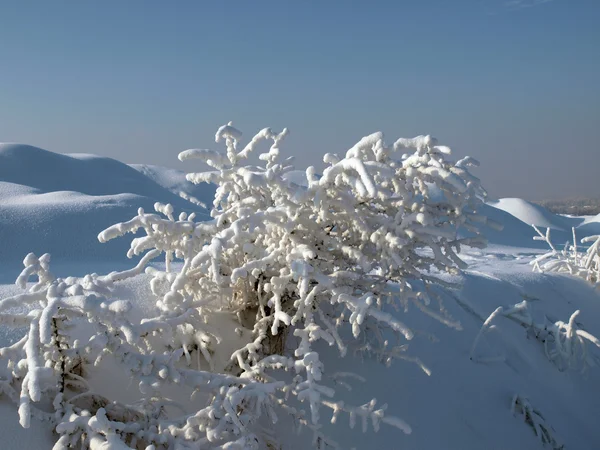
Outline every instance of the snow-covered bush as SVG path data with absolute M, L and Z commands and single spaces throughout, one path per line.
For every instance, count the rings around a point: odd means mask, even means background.
M 549 227 L 544 235 L 535 225 L 531 225 L 539 235 L 534 237 L 534 240 L 541 240 L 547 243 L 551 251 L 535 259 L 531 263 L 534 267 L 534 271 L 564 273 L 576 276 L 584 279 L 596 287 L 600 289 L 600 235 L 584 237 L 581 241 L 582 244 L 592 243 L 584 252 L 578 248 L 575 230 L 573 227 L 573 242 L 565 244 L 562 250 L 557 250 L 551 240 Z
M 93 448 L 211 448 L 236 449 L 273 447 L 276 438 L 265 427 L 283 413 L 313 432 L 315 447 L 330 443 L 320 430 L 324 410 L 330 411 L 332 423 L 346 414 L 352 427 L 358 418 L 364 429 L 386 423 L 409 433 L 411 428 L 401 419 L 385 415 L 386 405 L 377 406 L 375 399 L 362 406 L 349 406 L 338 398 L 333 386 L 341 374 L 328 376 L 319 348 L 324 344 L 336 347 L 342 357 L 352 345 L 389 360 L 402 355 L 415 333 L 398 317 L 411 306 L 451 327 L 461 326 L 447 314 L 433 286 L 447 286 L 439 274 L 455 273 L 466 265 L 457 255 L 462 245 L 485 246 L 478 227 L 487 221 L 476 212 L 486 194 L 468 169 L 477 162 L 470 158 L 452 162 L 449 149 L 428 136 L 399 140 L 387 147 L 380 132 L 363 138 L 342 157 L 327 153 L 322 177 L 310 166 L 306 171 L 306 186 L 299 186 L 284 176 L 293 169 L 280 155 L 280 145 L 288 133 L 263 129 L 242 148 L 239 133 L 230 123 L 217 130 L 216 142 L 225 141 L 226 153 L 197 149 L 181 152 L 179 159 L 201 158 L 213 170 L 187 175 L 193 183 L 210 182 L 218 186 L 209 221 L 197 222 L 193 214 L 175 214 L 171 205 L 155 204 L 156 213 L 139 212 L 130 221 L 114 225 L 98 235 L 102 243 L 128 233 L 145 232 L 132 240 L 129 256 L 144 255 L 135 269 L 103 276 L 57 279 L 48 272 L 48 257 L 28 256 L 18 282 L 22 287 L 32 274 L 40 279 L 22 295 L 0 301 L 0 323 L 29 329 L 20 341 L 0 351 L 5 368 L 1 390 L 18 400 L 22 426 L 28 426 L 32 412 L 54 422 L 60 438 L 54 449 L 78 445 Z M 84 375 L 107 356 L 120 363 L 139 384 L 142 401 L 134 406 L 93 393 Z M 128 304 L 114 297 L 112 284 L 145 271 L 151 278 L 151 288 L 156 300 L 156 315 L 132 324 L 127 318 Z M 197 402 L 181 406 L 183 413 L 162 393 L 168 384 L 179 385 L 197 395 Z M 272 142 L 269 151 L 260 155 L 261 167 L 248 164 L 248 158 L 263 140 Z M 228 365 L 215 363 L 231 347 L 236 342 Z M 234 327 L 215 327 L 214 319 L 225 316 Z M 165 269 L 147 265 L 164 253 Z M 27 313 L 10 309 L 25 303 L 31 306 Z M 473 237 L 459 238 L 458 228 L 467 229 Z

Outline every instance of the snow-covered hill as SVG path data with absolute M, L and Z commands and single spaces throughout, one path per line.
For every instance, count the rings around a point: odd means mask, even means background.
M 209 208 L 211 207 L 215 192 L 216 186 L 204 184 L 196 185 L 187 181 L 185 172 L 176 169 L 153 165 L 135 164 L 130 164 L 131 167 L 173 193 L 179 196 L 180 191 L 200 201 Z
M 529 298 L 534 298 L 535 310 L 541 318 L 545 313 L 550 320 L 567 320 L 574 310 L 579 309 L 582 326 L 596 336 L 600 336 L 600 296 L 582 281 L 563 276 L 532 273 L 527 263 L 531 259 L 526 250 L 517 251 L 513 249 L 504 253 L 476 255 L 468 251 L 470 268 L 457 281 L 461 288 L 442 300 L 450 315 L 460 322 L 462 329 L 458 332 L 414 311 L 403 317 L 417 328 L 417 337 L 409 344 L 407 354 L 417 356 L 431 369 L 431 376 L 425 375 L 416 365 L 406 361 L 397 361 L 387 370 L 378 363 L 368 359 L 357 366 L 352 358 L 339 361 L 336 370 L 354 372 L 370 380 L 368 387 L 362 388 L 359 382 L 346 398 L 355 404 L 368 402 L 372 394 L 379 402 L 388 404 L 388 412 L 403 418 L 413 427 L 413 432 L 406 436 L 392 428 L 384 427 L 376 434 L 363 434 L 358 430 L 347 431 L 344 422 L 328 430 L 345 449 L 464 450 L 544 450 L 553 448 L 543 444 L 521 417 L 511 415 L 511 400 L 515 394 L 527 398 L 553 428 L 556 437 L 566 450 L 596 450 L 600 441 L 597 419 L 600 415 L 600 367 L 594 367 L 582 374 L 574 370 L 560 372 L 545 356 L 543 343 L 535 338 L 524 328 L 506 318 L 494 321 L 496 328 L 484 336 L 474 355 L 482 361 L 472 361 L 469 355 L 474 339 L 486 318 L 499 306 L 508 307 Z M 297 443 L 294 449 L 307 448 Z M 597 348 L 591 352 L 598 355 Z
M 31 251 L 40 254 L 50 252 L 55 262 L 122 260 L 129 245 L 126 241 L 100 244 L 97 239 L 98 233 L 108 226 L 132 217 L 140 206 L 151 211 L 155 202 L 172 203 L 178 211 L 192 211 L 206 215 L 206 210 L 185 200 L 153 179 L 117 160 L 86 154 L 60 154 L 27 145 L 15 144 L 0 144 L 0 250 L 0 266 L 5 268 L 13 275 L 24 255 Z M 198 187 L 193 191 L 196 195 L 210 197 L 214 191 L 205 185 Z M 158 180 L 167 180 L 173 171 L 165 168 Z
M 491 245 L 497 244 L 516 247 L 547 248 L 544 242 L 531 240 L 536 233 L 530 225 L 535 225 L 543 232 L 549 227 L 553 241 L 561 247 L 566 241 L 572 241 L 574 228 L 578 241 L 583 237 L 600 234 L 600 217 L 580 217 L 555 214 L 543 207 L 519 198 L 504 198 L 493 202 L 489 202 L 482 213 L 504 226 L 500 232 L 490 229 L 485 231 Z
M 505 211 L 525 223 L 530 225 L 532 224 L 538 227 L 549 228 L 553 230 L 565 231 L 570 232 L 573 227 L 577 227 L 583 222 L 583 218 L 570 217 L 554 214 L 545 208 L 522 199 L 516 198 L 504 198 L 494 202 L 488 203 L 493 207 Z

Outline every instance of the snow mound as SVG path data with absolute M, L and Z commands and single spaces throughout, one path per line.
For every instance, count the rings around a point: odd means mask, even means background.
M 85 154 L 60 154 L 27 145 L 17 144 L 0 144 L 0 181 L 31 187 L 43 192 L 73 191 L 92 196 L 113 195 L 125 193 L 154 198 L 160 198 L 164 201 L 175 202 L 180 202 L 180 198 L 164 188 L 153 180 L 123 163 L 111 158 Z
M 579 216 L 571 216 L 555 214 L 543 207 L 518 198 L 504 198 L 494 202 L 488 202 L 481 213 L 485 215 L 504 226 L 502 232 L 491 229 L 486 229 L 485 234 L 488 238 L 490 243 L 514 247 L 546 248 L 546 243 L 531 240 L 538 234 L 532 229 L 531 225 L 535 225 L 543 232 L 550 227 L 553 242 L 561 247 L 564 243 L 573 241 L 573 227 L 578 241 L 585 237 L 600 234 L 600 215 L 591 217 Z
M 11 277 L 20 269 L 20 262 L 27 253 L 51 253 L 54 262 L 122 260 L 129 246 L 127 240 L 100 244 L 97 239 L 98 233 L 112 224 L 126 220 L 134 216 L 139 206 L 150 212 L 155 202 L 171 203 L 177 211 L 186 211 L 209 216 L 206 210 L 187 201 L 142 173 L 114 159 L 84 154 L 59 154 L 28 145 L 14 144 L 0 144 L 0 258 L 1 264 L 6 267 Z M 208 197 L 213 196 L 210 187 L 205 188 Z M 166 175 L 162 177 L 167 179 L 171 169 L 164 169 Z M 160 168 L 156 167 L 154 173 L 160 173 Z
M 130 164 L 129 166 L 178 196 L 182 192 L 195 198 L 209 207 L 212 203 L 217 186 L 206 184 L 196 185 L 187 181 L 185 172 L 176 169 L 153 165 L 137 164 Z
M 536 205 L 520 198 L 504 198 L 497 201 L 488 203 L 493 207 L 505 211 L 528 225 L 535 225 L 538 227 L 549 228 L 552 230 L 565 231 L 570 232 L 572 227 L 576 227 L 584 221 L 580 218 L 563 216 L 554 214 L 542 206 Z
M 356 364 L 350 359 L 338 359 L 335 370 L 342 372 L 349 371 L 369 379 L 368 389 L 362 390 L 360 384 L 348 395 L 353 403 L 368 402 L 371 395 L 390 406 L 386 412 L 406 419 L 413 429 L 411 435 L 403 436 L 391 427 L 383 427 L 375 434 L 345 429 L 345 422 L 325 428 L 343 448 L 370 449 L 454 449 L 475 450 L 486 449 L 541 450 L 553 447 L 544 445 L 520 416 L 513 416 L 510 409 L 513 396 L 518 395 L 527 398 L 553 428 L 556 438 L 570 450 L 592 450 L 600 439 L 596 418 L 600 416 L 600 405 L 597 401 L 600 367 L 593 367 L 584 374 L 574 370 L 560 372 L 545 355 L 543 343 L 529 335 L 526 329 L 508 319 L 495 321 L 496 328 L 485 336 L 485 341 L 475 354 L 482 362 L 469 360 L 469 351 L 484 320 L 499 306 L 509 306 L 523 301 L 524 296 L 536 299 L 536 310 L 554 320 L 567 320 L 575 309 L 581 309 L 581 318 L 586 330 L 597 336 L 600 332 L 600 306 L 597 293 L 582 280 L 563 276 L 531 273 L 527 264 L 516 264 L 516 253 L 507 254 L 505 260 L 478 257 L 460 281 L 461 289 L 444 298 L 444 305 L 453 318 L 460 321 L 463 330 L 457 331 L 410 311 L 408 319 L 419 336 L 409 343 L 407 354 L 416 355 L 431 369 L 431 376 L 427 376 L 415 365 L 402 361 L 395 362 L 388 370 L 378 362 L 366 358 L 362 364 Z M 309 448 L 305 442 L 295 442 L 294 449 Z
M 501 225 L 503 229 L 499 230 L 488 226 L 483 227 L 483 233 L 488 240 L 490 245 L 498 245 L 512 247 L 523 247 L 541 249 L 546 248 L 546 244 L 542 242 L 533 240 L 533 237 L 537 235 L 531 224 L 526 223 L 504 210 L 489 204 L 484 204 L 479 213 L 496 223 Z M 567 233 L 562 231 L 552 234 L 562 242 L 567 237 Z

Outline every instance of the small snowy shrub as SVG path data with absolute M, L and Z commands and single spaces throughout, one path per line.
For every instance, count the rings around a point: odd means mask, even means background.
M 48 271 L 48 257 L 28 256 L 18 283 L 25 288 L 28 277 L 38 275 L 38 281 L 23 294 L 0 301 L 0 323 L 28 330 L 20 341 L 0 351 L 5 370 L 1 384 L 3 392 L 18 401 L 22 426 L 28 426 L 32 413 L 53 422 L 60 437 L 55 447 L 176 449 L 193 448 L 252 449 L 277 447 L 277 438 L 269 429 L 283 413 L 313 432 L 315 447 L 333 444 L 320 430 L 325 409 L 334 423 L 346 414 L 352 427 L 358 419 L 366 431 L 369 422 L 376 431 L 383 422 L 409 434 L 410 428 L 404 421 L 385 414 L 386 405 L 377 406 L 375 399 L 363 406 L 351 406 L 338 399 L 333 386 L 350 380 L 341 374 L 330 374 L 319 350 L 323 344 L 336 347 L 342 357 L 354 345 L 389 362 L 393 357 L 403 357 L 407 342 L 415 336 L 409 325 L 400 320 L 401 311 L 413 307 L 449 326 L 459 328 L 459 324 L 448 316 L 434 287 L 446 286 L 439 274 L 455 273 L 466 265 L 457 255 L 462 245 L 485 246 L 477 229 L 487 220 L 476 213 L 486 193 L 467 169 L 477 163 L 469 157 L 455 162 L 449 158 L 450 150 L 428 136 L 399 140 L 387 147 L 380 132 L 363 138 L 342 157 L 326 153 L 324 173 L 319 178 L 311 166 L 306 171 L 306 186 L 298 186 L 285 177 L 293 168 L 280 155 L 280 145 L 288 133 L 263 129 L 242 148 L 239 133 L 230 123 L 217 130 L 216 142 L 225 141 L 226 153 L 197 149 L 181 152 L 179 159 L 201 158 L 213 170 L 187 175 L 193 183 L 209 182 L 218 185 L 209 222 L 196 222 L 193 214 L 175 214 L 171 205 L 155 204 L 155 214 L 140 209 L 136 217 L 100 232 L 101 243 L 129 233 L 144 232 L 132 241 L 129 256 L 143 255 L 138 265 L 130 271 L 57 280 Z M 85 376 L 107 357 L 117 362 L 137 381 L 142 398 L 135 406 L 94 393 Z M 128 304 L 114 297 L 113 283 L 146 271 L 156 303 L 156 315 L 134 323 L 127 319 Z M 178 406 L 164 394 L 167 385 L 177 385 L 195 395 L 194 402 Z M 260 167 L 247 162 L 261 141 L 271 141 L 269 151 L 260 155 Z M 216 317 L 226 317 L 235 327 L 214 326 Z M 165 270 L 147 264 L 164 254 Z M 468 229 L 474 238 L 459 238 L 458 228 Z M 31 307 L 27 313 L 10 309 L 25 304 Z M 217 363 L 225 351 L 229 364 Z
M 591 345 L 600 348 L 600 340 L 581 328 L 576 319 L 580 312 L 579 310 L 574 312 L 567 323 L 560 321 L 553 323 L 546 321 L 542 323 L 536 323 L 533 316 L 530 301 L 526 300 L 509 308 L 499 307 L 487 318 L 475 339 L 470 354 L 472 361 L 487 362 L 495 360 L 502 360 L 503 356 L 479 358 L 475 356 L 475 350 L 482 336 L 495 325 L 491 323 L 498 317 L 504 317 L 517 323 L 526 329 L 528 333 L 544 344 L 544 349 L 547 357 L 562 371 L 569 369 L 579 369 L 583 371 L 592 366 L 596 366 L 599 358 L 589 351 L 588 346 Z
M 592 243 L 584 252 L 578 250 L 575 230 L 573 227 L 573 244 L 567 242 L 562 250 L 558 251 L 553 244 L 550 237 L 550 228 L 547 228 L 545 235 L 534 225 L 532 226 L 538 234 L 534 239 L 543 241 L 547 243 L 551 251 L 535 259 L 531 263 L 534 267 L 534 271 L 564 273 L 576 276 L 584 279 L 596 287 L 600 289 L 600 235 L 586 237 L 581 240 L 581 244 Z

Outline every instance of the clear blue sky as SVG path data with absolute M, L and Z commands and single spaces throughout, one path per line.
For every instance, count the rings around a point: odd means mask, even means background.
M 213 140 L 215 128 L 231 119 L 249 137 L 261 127 L 291 128 L 285 150 L 300 156 L 298 165 L 317 164 L 324 152 L 342 152 L 362 136 L 381 129 L 392 142 L 396 137 L 430 133 L 453 148 L 458 156 L 470 154 L 483 162 L 477 173 L 493 195 L 535 199 L 579 195 L 600 196 L 600 0 L 512 0 L 281 1 L 23 1 L 0 3 L 0 141 L 16 141 L 35 145 L 57 152 L 81 152 L 107 155 L 129 163 L 150 163 L 186 169 L 175 157 L 181 149 L 214 146 Z

